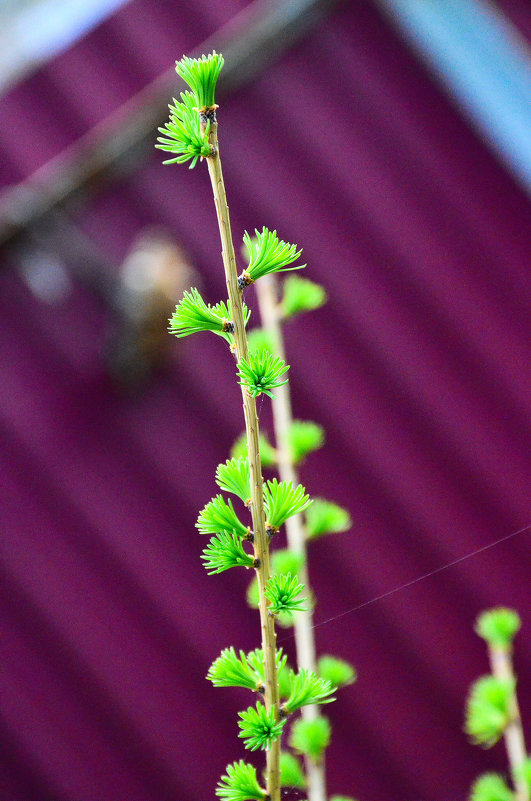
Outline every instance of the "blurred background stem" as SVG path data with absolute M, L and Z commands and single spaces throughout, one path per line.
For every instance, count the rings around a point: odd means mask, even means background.
M 289 442 L 289 432 L 293 423 L 290 389 L 289 383 L 277 389 L 272 402 L 273 419 L 278 470 L 281 481 L 292 482 L 293 486 L 297 486 L 299 481 Z M 286 362 L 286 358 L 282 328 L 282 313 L 278 298 L 278 283 L 273 275 L 267 275 L 255 284 L 263 328 L 268 332 L 273 340 L 276 355 Z M 310 604 L 306 611 L 298 612 L 294 617 L 294 629 L 298 669 L 303 668 L 317 672 L 312 608 Z M 302 514 L 297 514 L 285 522 L 288 548 L 303 557 L 298 579 L 305 585 L 308 598 L 312 596 L 307 565 L 306 531 Z M 324 753 L 317 761 L 307 755 L 305 760 L 308 796 L 308 801 L 326 801 L 326 787 Z M 319 715 L 316 705 L 302 707 L 302 716 L 307 720 L 313 720 Z

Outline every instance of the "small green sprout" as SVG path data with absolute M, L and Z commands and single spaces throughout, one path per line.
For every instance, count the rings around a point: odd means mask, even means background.
M 263 650 L 259 648 L 247 653 L 247 659 L 249 664 L 260 679 L 262 686 L 265 682 L 265 670 Z M 276 649 L 275 655 L 277 671 L 277 677 L 279 681 L 279 684 L 282 684 L 286 675 L 287 671 L 286 665 L 287 661 L 287 655 L 283 654 L 282 648 Z
M 321 758 L 330 741 L 331 731 L 330 723 L 327 718 L 322 715 L 312 720 L 308 720 L 301 718 L 295 721 L 291 730 L 290 745 L 297 751 L 312 758 L 317 761 Z
M 238 656 L 234 648 L 230 647 L 223 650 L 220 655 L 213 663 L 208 671 L 207 678 L 217 687 L 240 686 L 256 691 L 263 690 L 265 679 L 265 669 L 262 649 L 256 649 L 246 654 L 240 650 Z M 277 674 L 284 669 L 287 659 L 281 649 L 277 649 L 276 656 Z
M 465 729 L 472 741 L 487 748 L 495 744 L 501 737 L 511 718 L 510 707 L 515 689 L 515 681 L 511 679 L 501 679 L 488 675 L 477 680 L 472 686 L 467 702 Z
M 506 651 L 510 649 L 514 638 L 521 626 L 521 621 L 517 612 L 508 608 L 499 607 L 483 612 L 477 619 L 475 629 L 476 633 L 486 641 L 491 647 Z
M 345 661 L 329 655 L 323 655 L 318 659 L 317 671 L 320 677 L 328 681 L 336 687 L 342 687 L 354 683 L 357 677 L 354 667 Z
M 202 54 L 201 58 L 193 59 L 186 56 L 176 62 L 175 71 L 188 85 L 194 94 L 197 111 L 207 112 L 215 109 L 215 89 L 219 75 L 224 63 L 223 56 L 214 51 L 207 56 Z
M 227 766 L 226 771 L 226 775 L 222 776 L 215 791 L 217 796 L 228 801 L 260 801 L 266 797 L 266 791 L 259 786 L 255 767 L 241 760 Z
M 271 533 L 277 532 L 287 519 L 303 511 L 309 507 L 312 502 L 308 495 L 305 494 L 305 489 L 301 484 L 294 489 L 292 482 L 280 482 L 275 478 L 271 481 L 267 481 L 264 485 L 264 503 L 267 520 L 267 526 Z
M 276 463 L 276 451 L 264 434 L 260 431 L 259 443 L 261 462 L 262 468 L 273 467 Z M 248 457 L 247 444 L 247 438 L 244 431 L 234 443 L 231 450 L 231 456 L 234 458 Z
M 249 350 L 252 351 L 256 350 L 259 351 L 266 350 L 273 354 L 275 353 L 273 337 L 269 332 L 262 328 L 255 328 L 248 332 L 248 342 Z
M 233 646 L 223 650 L 218 658 L 214 661 L 209 669 L 206 678 L 212 682 L 215 687 L 220 687 L 237 686 L 246 688 L 256 691 L 261 686 L 262 681 L 255 671 L 249 664 L 246 654 L 240 650 L 238 657 Z
M 234 326 L 231 318 L 230 303 L 220 302 L 212 306 L 206 303 L 196 288 L 192 288 L 190 292 L 185 291 L 183 297 L 177 306 L 170 320 L 169 329 L 171 333 L 180 338 L 202 331 L 210 331 L 224 337 L 231 344 L 233 339 Z M 244 306 L 244 323 L 247 324 L 251 312 Z
M 208 502 L 200 513 L 197 521 L 196 526 L 201 534 L 214 534 L 224 531 L 231 531 L 241 537 L 249 538 L 249 529 L 243 525 L 236 514 L 230 499 L 226 502 L 222 495 L 218 495 Z
M 256 561 L 254 557 L 244 551 L 241 540 L 236 534 L 224 531 L 215 535 L 210 541 L 208 546 L 204 549 L 200 558 L 203 560 L 205 569 L 210 574 L 223 572 L 233 567 L 242 567 L 251 568 L 256 566 Z
M 199 158 L 210 157 L 213 153 L 213 149 L 208 140 L 210 123 L 208 122 L 206 128 L 202 129 L 199 116 L 195 109 L 196 101 L 194 96 L 189 91 L 180 94 L 182 102 L 173 99 L 173 105 L 169 104 L 170 120 L 157 130 L 164 136 L 158 137 L 155 147 L 168 152 L 176 154 L 176 156 L 163 162 L 163 164 L 184 163 L 192 159 L 189 169 L 194 168 Z
M 278 721 L 275 720 L 275 712 L 273 708 L 267 711 L 265 707 L 261 702 L 257 702 L 256 707 L 249 707 L 246 711 L 238 713 L 241 720 L 237 723 L 241 730 L 239 737 L 244 739 L 244 744 L 246 748 L 252 751 L 260 749 L 265 750 L 270 748 L 272 743 L 281 736 L 286 720 L 282 719 Z
M 304 554 L 295 552 L 288 549 L 280 549 L 271 552 L 271 567 L 272 575 L 291 574 L 296 577 L 305 562 Z M 254 608 L 258 608 L 259 604 L 259 590 L 257 577 L 255 575 L 248 587 L 247 594 L 247 601 L 250 607 Z M 293 626 L 293 615 L 290 613 L 280 613 L 276 621 L 283 627 L 289 627 Z
M 280 782 L 282 787 L 294 787 L 302 789 L 306 786 L 306 781 L 300 761 L 293 755 L 288 752 L 281 752 L 280 759 Z
M 469 801 L 514 801 L 514 795 L 502 777 L 495 773 L 487 773 L 478 777 L 472 786 L 470 794 Z
M 338 689 L 328 681 L 321 678 L 311 671 L 302 667 L 297 674 L 290 670 L 290 693 L 282 707 L 283 711 L 287 714 L 291 714 L 303 706 L 315 704 L 326 704 L 334 701 L 333 693 Z
M 336 504 L 321 498 L 316 498 L 312 504 L 306 512 L 306 526 L 309 539 L 316 539 L 330 533 L 337 533 L 345 531 L 351 527 L 352 523 L 349 513 L 344 509 Z
M 279 549 L 271 552 L 271 569 L 273 574 L 283 574 L 290 573 L 294 576 L 298 575 L 305 563 L 305 554 L 288 549 Z
M 292 614 L 301 611 L 306 611 L 307 607 L 303 606 L 307 599 L 298 597 L 304 588 L 304 584 L 299 583 L 297 577 L 290 573 L 283 575 L 275 575 L 271 576 L 264 593 L 266 597 L 270 602 L 269 611 L 271 614 L 276 616 L 283 613 L 288 613 Z
M 272 390 L 288 383 L 288 380 L 281 380 L 285 373 L 289 370 L 289 366 L 279 357 L 275 357 L 267 350 L 250 352 L 248 361 L 242 358 L 238 365 L 239 384 L 246 387 L 250 395 L 256 398 L 262 393 L 274 398 Z
M 247 505 L 251 496 L 250 487 L 250 478 L 248 458 L 230 459 L 223 464 L 218 465 L 216 472 L 216 482 L 221 489 L 236 495 Z
M 298 251 L 296 246 L 279 239 L 276 232 L 263 227 L 262 233 L 255 229 L 255 239 L 245 232 L 243 239 L 249 255 L 249 263 L 247 267 L 238 278 L 240 289 L 244 288 L 265 275 L 273 273 L 302 269 L 305 265 L 290 267 L 286 266 L 297 260 L 303 251 Z
M 290 318 L 300 313 L 313 310 L 318 308 L 325 304 L 327 300 L 327 296 L 323 287 L 307 279 L 305 279 L 297 275 L 294 275 L 287 278 L 283 286 L 283 295 L 281 303 L 281 310 L 284 318 Z
M 312 421 L 305 421 L 295 420 L 291 425 L 288 432 L 288 442 L 294 464 L 298 464 L 310 453 L 317 450 L 323 446 L 325 440 L 325 436 L 323 427 Z

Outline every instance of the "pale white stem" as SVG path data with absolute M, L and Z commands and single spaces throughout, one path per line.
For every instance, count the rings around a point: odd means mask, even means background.
M 507 752 L 517 801 L 530 801 L 529 791 L 526 783 L 520 774 L 520 770 L 526 759 L 526 749 L 520 713 L 516 692 L 514 692 L 510 705 L 510 713 L 511 721 L 505 730 L 504 737 Z M 492 672 L 495 677 L 504 680 L 515 680 L 512 662 L 512 656 L 510 650 L 489 647 L 489 655 Z
M 288 440 L 288 436 L 293 420 L 289 383 L 275 390 L 275 397 L 272 401 L 273 419 L 277 452 L 277 464 L 281 481 L 292 481 L 294 488 L 299 483 L 296 469 L 292 459 Z M 256 287 L 263 328 L 273 337 L 276 354 L 286 361 L 284 342 L 282 331 L 277 283 L 273 275 L 266 275 L 256 282 Z M 295 614 L 294 632 L 298 667 L 316 671 L 316 652 L 312 610 Z M 310 588 L 307 564 L 306 532 L 302 515 L 299 514 L 288 519 L 285 525 L 289 549 L 303 556 L 303 566 L 300 572 L 300 579 L 309 594 Z M 308 757 L 305 761 L 308 786 L 308 801 L 326 801 L 326 787 L 324 763 L 324 757 L 318 762 Z M 302 707 L 302 714 L 305 719 L 311 720 L 316 718 L 319 712 L 316 705 Z

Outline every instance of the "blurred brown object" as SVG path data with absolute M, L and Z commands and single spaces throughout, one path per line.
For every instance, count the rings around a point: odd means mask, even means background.
M 184 290 L 199 284 L 199 277 L 187 253 L 165 229 L 156 227 L 143 230 L 134 242 L 120 269 L 115 306 L 117 316 L 108 348 L 107 360 L 112 376 L 122 384 L 129 386 L 139 383 L 164 362 L 171 342 L 167 332 L 169 319 Z

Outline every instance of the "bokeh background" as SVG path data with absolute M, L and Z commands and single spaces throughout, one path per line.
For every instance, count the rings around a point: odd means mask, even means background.
M 348 507 L 353 529 L 311 544 L 310 574 L 318 600 L 316 637 L 319 650 L 354 662 L 360 676 L 327 711 L 334 727 L 327 763 L 329 790 L 369 801 L 453 801 L 466 797 L 472 780 L 481 770 L 506 770 L 503 745 L 485 753 L 469 744 L 462 728 L 467 687 L 488 668 L 484 645 L 472 631 L 477 612 L 496 604 L 513 606 L 524 618 L 515 656 L 524 726 L 531 739 L 531 611 L 529 530 L 531 521 L 529 471 L 530 63 L 531 10 L 527 2 L 246 2 L 242 0 L 129 0 L 33 64 L 5 83 L 0 105 L 1 180 L 0 345 L 0 610 L 2 653 L 0 673 L 0 798 L 4 801 L 162 801 L 209 798 L 227 763 L 244 756 L 234 718 L 248 697 L 212 688 L 203 675 L 223 647 L 256 648 L 259 623 L 244 601 L 248 574 L 207 577 L 198 557 L 205 544 L 194 528 L 198 512 L 215 491 L 214 473 L 243 427 L 231 356 L 210 334 L 176 341 L 165 335 L 168 298 L 196 283 L 212 303 L 225 296 L 218 235 L 206 168 L 164 167 L 153 144 L 168 101 L 181 88 L 171 66 L 183 53 L 224 52 L 219 133 L 234 235 L 266 225 L 303 247 L 308 277 L 327 287 L 329 305 L 290 323 L 286 334 L 295 415 L 325 425 L 328 443 L 301 468 L 307 490 Z M 260 412 L 266 430 L 272 425 L 266 399 Z M 289 630 L 281 643 L 293 653 Z

